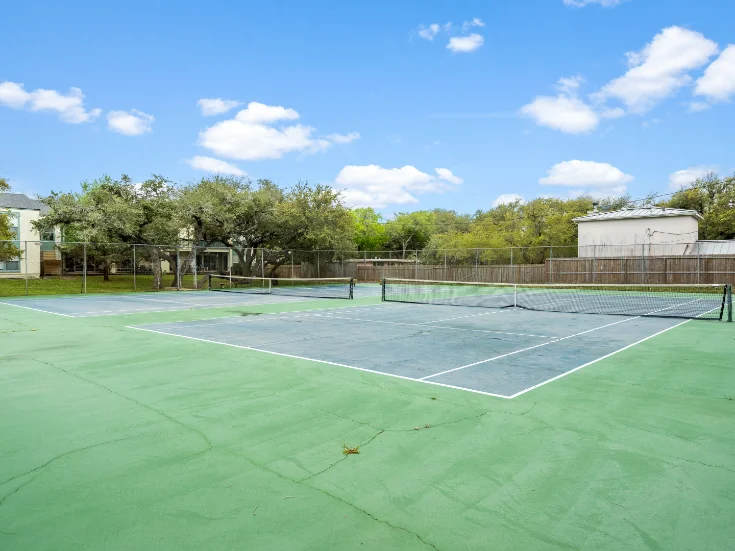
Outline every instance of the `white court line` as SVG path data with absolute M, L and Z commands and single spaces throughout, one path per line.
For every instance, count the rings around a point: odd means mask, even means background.
M 378 320 L 355 318 L 336 316 L 329 314 L 320 314 L 310 313 L 305 316 L 311 316 L 326 317 L 336 319 L 341 319 L 345 320 L 387 324 L 420 327 L 426 328 L 426 324 L 422 324 L 399 322 L 395 322 L 384 320 Z M 459 328 L 447 326 L 432 326 L 432 328 L 454 330 L 454 331 L 475 332 L 512 335 L 517 336 L 526 336 L 544 338 L 553 338 L 546 335 L 519 333 L 501 331 Z
M 510 311 L 513 310 L 510 308 L 499 308 L 495 311 L 478 314 L 475 314 L 448 318 L 426 322 L 423 324 L 429 324 L 460 319 L 490 315 L 492 315 Z
M 276 303 L 270 302 L 252 302 L 210 306 L 184 305 L 180 308 L 174 307 L 167 309 L 157 309 L 155 310 L 143 308 L 134 308 L 111 310 L 98 310 L 95 312 L 112 312 L 110 313 L 91 313 L 83 312 L 73 313 L 70 317 L 98 317 L 118 315 L 132 315 L 142 313 L 152 313 L 175 312 L 190 310 L 200 310 L 226 308 L 244 306 L 254 306 L 280 304 L 288 304 L 306 302 L 299 300 L 293 300 Z
M 267 354 L 313 362 L 336 366 L 405 380 L 424 383 L 449 388 L 467 391 L 479 394 L 501 398 L 510 399 L 506 396 L 473 389 L 467 388 L 431 381 L 427 381 L 399 375 L 333 362 L 277 352 L 219 341 L 181 335 L 139 327 L 131 326 L 127 326 L 127 328 L 137 330 L 193 340 L 203 342 L 222 345 L 236 348 L 250 350 Z
M 517 397 L 546 384 L 557 380 L 563 377 L 614 355 L 646 341 L 670 330 L 678 327 L 693 320 L 689 319 L 664 329 L 654 334 L 648 336 L 638 341 L 628 345 L 568 371 L 523 390 L 508 397 L 511 399 Z
M 0 300 L 0 304 L 4 304 L 10 306 L 32 310 L 45 313 L 57 315 L 67 317 L 74 317 L 76 316 L 61 313 L 34 308 L 26 306 L 22 306 L 17 304 L 1 301 Z
M 289 317 L 298 318 L 306 317 L 325 310 L 342 310 L 352 308 L 363 310 L 374 310 L 380 308 L 390 308 L 390 306 L 375 305 L 373 306 L 335 306 L 328 308 L 320 308 L 317 310 L 296 310 L 292 312 L 275 312 L 264 314 L 249 316 L 228 316 L 212 318 L 204 318 L 193 320 L 179 320 L 167 322 L 161 322 L 146 325 L 186 325 L 187 328 L 192 327 L 208 327 L 212 325 L 211 323 L 190 323 L 188 322 L 211 321 L 219 321 L 218 325 L 222 325 L 232 323 L 243 323 L 250 321 L 258 320 L 276 317 L 281 318 Z M 252 305 L 273 304 L 269 302 L 261 303 L 256 303 L 252 302 L 248 305 Z M 160 312 L 169 312 L 174 310 L 157 310 Z M 206 308 L 197 308 L 197 310 L 206 310 Z M 267 318 L 262 317 L 267 315 Z
M 423 377 L 422 380 L 438 376 L 463 369 L 486 363 L 533 349 L 563 341 L 577 336 L 592 332 L 597 330 L 640 318 L 648 315 L 695 302 L 702 299 L 696 299 L 691 301 L 660 309 L 649 312 L 645 315 L 641 315 L 628 318 L 571 335 L 515 351 L 466 365 Z
M 563 337 L 535 345 L 483 360 L 434 374 L 421 378 L 423 380 L 471 367 L 490 362 L 537 348 L 565 340 L 588 333 L 604 328 L 633 320 L 638 318 L 641 316 L 636 316 L 594 328 L 578 333 L 564 337 Z

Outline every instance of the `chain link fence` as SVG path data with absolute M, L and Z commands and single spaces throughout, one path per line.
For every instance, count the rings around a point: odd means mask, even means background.
M 0 242 L 0 252 L 5 244 L 12 243 L 21 255 L 0 260 L 0 296 L 83 294 L 87 293 L 192 290 L 205 289 L 208 274 L 256 277 L 301 278 L 351 277 L 361 282 L 378 282 L 383 278 L 507 283 L 664 284 L 735 284 L 735 254 L 703 254 L 709 250 L 703 243 L 570 246 L 452 249 L 431 249 L 399 251 L 282 250 L 265 248 L 227 247 L 223 245 L 87 243 L 40 241 Z

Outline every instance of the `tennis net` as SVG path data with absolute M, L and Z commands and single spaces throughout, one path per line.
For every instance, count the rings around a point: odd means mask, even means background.
M 477 283 L 396 279 L 385 278 L 382 283 L 382 297 L 383 301 L 493 308 L 519 308 L 538 311 L 641 316 L 710 319 L 732 321 L 732 287 L 728 285 L 709 285 L 703 284 L 681 285 L 525 284 Z
M 330 298 L 353 299 L 354 283 L 354 278 L 271 278 L 216 275 L 209 275 L 209 289 L 215 291 L 296 296 L 315 298 Z

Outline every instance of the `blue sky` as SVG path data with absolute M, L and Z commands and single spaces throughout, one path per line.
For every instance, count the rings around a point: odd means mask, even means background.
M 587 191 L 597 195 L 629 193 L 636 199 L 651 191 L 666 192 L 710 170 L 731 174 L 735 112 L 735 3 L 730 0 L 586 0 L 299 2 L 28 2 L 5 4 L 0 24 L 4 45 L 0 58 L 0 171 L 17 191 L 40 194 L 77 189 L 82 180 L 125 173 L 139 181 L 156 172 L 183 184 L 215 171 L 269 178 L 287 186 L 301 179 L 329 184 L 344 191 L 348 204 L 374 206 L 384 213 L 441 207 L 470 213 L 516 195 L 529 199 L 540 195 L 573 196 Z

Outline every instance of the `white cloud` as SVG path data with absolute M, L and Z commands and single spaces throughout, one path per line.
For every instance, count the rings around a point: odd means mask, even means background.
M 335 178 L 336 187 L 343 189 L 343 195 L 348 205 L 353 206 L 363 206 L 384 207 L 389 204 L 414 204 L 419 201 L 414 195 L 429 193 L 440 193 L 450 189 L 461 183 L 462 179 L 455 176 L 450 170 L 443 168 L 435 168 L 436 176 L 422 172 L 416 168 L 408 165 L 401 168 L 386 169 L 374 164 L 364 166 L 345 166 Z
M 493 207 L 497 207 L 500 205 L 513 203 L 519 200 L 521 203 L 525 202 L 524 197 L 520 195 L 510 193 L 512 194 L 502 194 L 495 199 L 492 204 Z
M 245 109 L 239 111 L 234 118 L 216 123 L 200 132 L 198 143 L 218 156 L 231 159 L 246 160 L 278 159 L 291 152 L 313 153 L 326 150 L 336 143 L 348 143 L 360 137 L 358 132 L 354 132 L 344 135 L 335 133 L 325 137 L 314 137 L 314 128 L 300 124 L 275 124 L 299 119 L 299 113 L 293 109 L 277 106 L 271 106 L 251 101 Z
M 702 66 L 717 52 L 717 44 L 697 32 L 675 26 L 664 29 L 658 34 L 640 52 L 630 52 L 626 54 L 630 69 L 622 76 L 611 81 L 592 96 L 593 100 L 601 104 L 612 99 L 622 102 L 631 113 L 641 114 L 653 107 L 656 103 L 664 99 L 690 83 L 692 79 L 687 72 Z
M 421 26 L 419 27 L 418 34 L 420 37 L 430 41 L 439 33 L 440 29 L 439 24 L 433 23 L 427 27 Z
M 204 156 L 196 156 L 186 161 L 190 166 L 196 169 L 212 173 L 227 174 L 238 176 L 245 176 L 248 174 L 233 164 L 215 158 Z
M 81 89 L 72 87 L 66 95 L 60 93 L 54 90 L 38 89 L 31 92 L 25 92 L 23 83 L 3 82 L 0 86 L 0 103 L 15 109 L 21 109 L 26 108 L 31 111 L 54 111 L 58 113 L 62 121 L 74 124 L 92 121 L 101 114 L 101 109 L 92 109 L 88 111 L 84 108 L 84 96 Z
M 707 110 L 711 107 L 709 103 L 703 102 L 698 102 L 694 101 L 696 102 L 691 102 L 689 105 L 689 111 L 692 112 L 699 112 Z
M 485 23 L 478 17 L 474 17 L 471 21 L 465 21 L 462 25 L 462 30 L 465 31 L 473 27 L 485 27 Z
M 0 84 L 0 104 L 4 104 L 15 109 L 22 109 L 31 97 L 29 93 L 25 91 L 22 83 L 20 84 L 12 82 L 4 82 Z
M 361 137 L 359 132 L 351 132 L 345 135 L 339 134 L 331 134 L 326 136 L 326 139 L 332 142 L 341 144 L 346 143 L 350 143 L 360 138 Z
M 585 81 L 583 77 L 579 75 L 571 77 L 564 77 L 560 78 L 557 82 L 557 87 L 559 90 L 561 92 L 568 95 L 575 95 L 578 89 Z
M 563 0 L 564 5 L 576 7 L 584 7 L 591 4 L 596 4 L 600 5 L 604 7 L 613 7 L 619 5 L 624 0 Z
M 444 168 L 435 168 L 435 171 L 439 179 L 446 181 L 452 184 L 458 185 L 463 183 L 463 179 L 456 176 L 448 169 Z
M 521 107 L 520 113 L 534 120 L 537 124 L 567 133 L 574 134 L 586 133 L 596 129 L 599 123 L 599 116 L 591 107 L 577 98 L 563 95 L 554 97 L 546 96 L 538 96 L 531 103 Z
M 711 166 L 696 166 L 674 172 L 669 175 L 669 188 L 676 191 L 683 187 L 687 187 L 696 180 L 700 178 L 704 178 L 708 174 L 712 172 L 716 172 L 717 167 Z
M 264 124 L 268 124 L 276 122 L 280 120 L 297 120 L 300 116 L 297 111 L 289 108 L 285 108 L 281 106 L 270 106 L 257 102 L 250 102 L 246 108 L 238 112 L 235 118 L 239 121 L 247 123 Z
M 626 183 L 632 181 L 635 177 L 624 173 L 617 168 L 607 163 L 602 163 L 591 161 L 572 160 L 559 163 L 548 169 L 546 177 L 539 179 L 539 183 L 543 185 L 550 185 L 565 186 L 576 188 L 580 191 L 593 190 L 598 193 L 603 193 L 613 195 L 623 195 L 626 191 Z
M 604 109 L 599 113 L 600 117 L 605 118 L 612 119 L 621 117 L 626 114 L 625 110 L 619 107 L 614 108 L 610 108 Z
M 107 116 L 108 126 L 112 131 L 130 136 L 141 135 L 152 130 L 151 125 L 154 120 L 154 117 L 136 109 L 133 109 L 128 112 L 124 111 L 110 111 Z
M 474 51 L 481 47 L 484 42 L 484 38 L 478 34 L 471 34 L 467 36 L 451 37 L 446 47 L 448 49 L 455 53 L 469 53 Z
M 697 81 L 694 94 L 708 97 L 711 101 L 725 101 L 729 100 L 731 96 L 735 95 L 735 45 L 729 45 L 712 64 L 707 67 L 703 75 Z
M 226 112 L 242 104 L 241 102 L 233 100 L 226 100 L 219 98 L 204 98 L 197 101 L 203 115 L 206 116 L 221 114 Z

